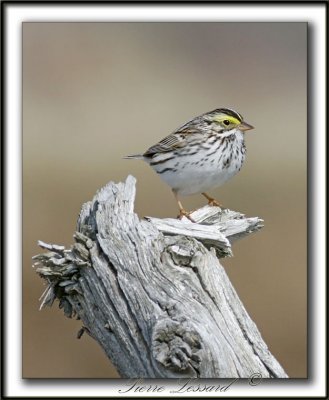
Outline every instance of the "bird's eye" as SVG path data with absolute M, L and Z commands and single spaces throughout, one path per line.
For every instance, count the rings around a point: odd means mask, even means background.
M 226 126 L 230 125 L 230 121 L 226 119 L 226 120 L 223 121 L 223 122 Z

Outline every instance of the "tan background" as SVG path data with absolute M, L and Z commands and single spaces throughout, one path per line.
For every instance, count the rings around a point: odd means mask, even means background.
M 189 119 L 201 113 L 223 106 L 235 108 L 257 129 L 247 135 L 248 158 L 240 174 L 224 186 L 210 192 L 226 206 L 265 219 L 265 229 L 235 244 L 233 259 L 225 259 L 223 263 L 241 299 L 260 330 L 269 348 L 291 377 L 305 377 L 307 373 L 306 342 L 306 122 L 307 25 L 300 23 L 144 23 L 134 24 L 112 23 L 25 23 L 23 27 L 23 230 L 24 251 L 23 256 L 23 377 L 114 377 L 118 376 L 97 344 L 85 334 L 80 341 L 75 338 L 82 322 L 66 319 L 56 305 L 39 313 L 38 299 L 45 287 L 31 267 L 31 257 L 40 251 L 36 244 L 37 239 L 70 246 L 81 204 L 91 199 L 96 190 L 111 180 L 121 181 L 130 173 L 138 178 L 136 210 L 140 216 L 149 215 L 161 217 L 176 216 L 177 208 L 170 190 L 147 165 L 140 161 L 123 160 L 122 156 L 144 150 Z M 205 203 L 201 196 L 191 196 L 184 201 L 187 208 L 196 208 Z

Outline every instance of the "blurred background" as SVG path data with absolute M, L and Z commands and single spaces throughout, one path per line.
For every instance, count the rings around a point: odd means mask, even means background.
M 39 312 L 39 298 L 46 286 L 31 267 L 31 257 L 42 250 L 36 245 L 38 240 L 70 246 L 81 204 L 92 199 L 96 190 L 111 180 L 123 181 L 129 173 L 137 177 L 137 195 L 135 208 L 139 216 L 173 217 L 177 215 L 177 206 L 170 190 L 143 161 L 122 160 L 124 155 L 142 152 L 194 116 L 221 107 L 232 107 L 257 129 L 246 134 L 247 159 L 240 173 L 224 186 L 211 192 L 225 207 L 265 219 L 265 227 L 259 232 L 235 243 L 233 258 L 223 259 L 222 263 L 247 310 L 259 329 L 270 350 L 282 365 L 290 377 L 307 377 L 306 218 L 306 126 L 307 25 L 303 23 L 23 23 L 23 335 L 23 378 L 91 377 L 110 378 L 119 376 L 99 346 L 86 334 L 78 341 L 76 337 L 82 321 L 68 320 L 56 305 Z M 203 196 L 186 197 L 183 203 L 187 209 L 197 208 L 205 204 Z

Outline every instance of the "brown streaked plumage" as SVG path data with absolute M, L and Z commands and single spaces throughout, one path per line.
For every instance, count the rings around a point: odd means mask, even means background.
M 209 189 L 220 186 L 235 175 L 241 168 L 244 160 L 246 150 L 244 140 L 244 132 L 254 128 L 244 121 L 240 113 L 228 108 L 220 108 L 197 116 L 151 147 L 143 153 L 125 157 L 136 159 L 142 159 L 147 162 L 172 189 L 180 210 L 180 217 L 185 216 L 191 219 L 188 212 L 184 209 L 178 197 L 180 195 L 188 195 L 200 193 L 206 197 L 209 204 L 218 206 L 220 204 L 205 192 Z

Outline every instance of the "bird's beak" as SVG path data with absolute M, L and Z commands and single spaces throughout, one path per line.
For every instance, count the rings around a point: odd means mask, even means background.
M 239 126 L 239 128 L 241 131 L 245 131 L 254 129 L 255 128 L 251 125 L 243 121 Z

